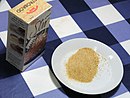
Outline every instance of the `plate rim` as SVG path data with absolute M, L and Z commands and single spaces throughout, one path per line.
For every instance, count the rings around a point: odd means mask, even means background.
M 66 41 L 62 43 L 58 46 L 57 47 L 54 51 L 52 55 L 51 61 L 52 69 L 57 79 L 63 84 L 70 89 L 79 93 L 91 95 L 95 95 L 102 94 L 106 93 L 116 88 L 121 82 L 123 78 L 124 73 L 124 69 L 122 61 L 116 52 L 111 48 L 107 45 L 99 41 L 94 39 L 84 38 L 73 38 L 75 39 L 71 39 Z M 117 83 L 115 83 L 115 85 L 110 89 L 106 89 L 108 90 L 97 92 L 98 93 L 95 92 L 91 93 L 93 92 L 89 93 L 82 91 L 80 91 L 76 89 L 75 89 L 72 87 L 71 87 L 62 81 L 62 79 L 60 79 L 60 78 L 57 74 L 54 69 L 53 61 L 56 51 L 65 44 L 70 42 L 71 41 L 75 41 L 76 40 L 80 40 L 93 41 L 97 43 L 101 44 L 106 47 L 110 49 L 110 50 L 114 52 L 119 59 L 121 64 L 120 66 L 121 68 L 121 72 L 122 72 L 120 77 Z

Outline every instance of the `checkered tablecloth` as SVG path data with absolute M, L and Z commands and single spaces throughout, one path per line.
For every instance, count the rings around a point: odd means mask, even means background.
M 41 57 L 25 71 L 21 73 L 14 67 L 5 60 L 6 45 L 7 39 L 7 32 L 8 10 L 15 6 L 24 0 L 3 0 L 0 5 L 0 98 L 31 98 L 35 97 L 36 98 L 66 98 L 70 97 L 77 98 L 86 98 L 93 97 L 87 95 L 79 94 L 67 88 L 59 82 L 55 78 L 51 69 L 51 62 L 50 64 L 52 54 L 57 46 L 67 40 L 75 38 L 88 38 L 95 39 L 104 43 L 112 48 L 118 54 L 121 59 L 123 63 L 124 69 L 124 76 L 122 81 L 120 85 L 115 89 L 105 94 L 100 95 L 97 97 L 109 98 L 107 97 L 126 98 L 130 98 L 130 92 L 129 94 L 130 88 L 130 0 L 73 0 L 46 0 L 53 6 L 52 11 L 50 25 L 48 33 L 48 37 L 45 49 L 45 54 Z

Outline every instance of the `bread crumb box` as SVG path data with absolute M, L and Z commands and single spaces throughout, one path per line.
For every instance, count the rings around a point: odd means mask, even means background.
M 6 56 L 6 60 L 17 68 L 22 71 L 26 69 L 30 64 L 27 64 L 30 62 L 40 54 L 44 49 L 47 37 L 47 35 L 49 24 L 50 19 L 51 9 L 52 6 L 43 0 L 26 0 L 22 2 L 21 3 L 10 10 L 9 11 L 8 28 L 7 45 Z

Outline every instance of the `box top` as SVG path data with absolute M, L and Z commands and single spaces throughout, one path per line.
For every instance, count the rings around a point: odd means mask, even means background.
M 47 10 L 51 8 L 52 6 L 43 0 L 26 0 L 22 2 L 13 8 L 8 11 L 12 13 L 24 21 L 28 23 L 29 23 L 35 19 L 37 17 L 43 13 Z

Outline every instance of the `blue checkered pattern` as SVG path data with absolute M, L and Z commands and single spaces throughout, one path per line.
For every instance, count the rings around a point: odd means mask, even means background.
M 98 97 L 99 98 L 101 97 L 106 98 L 110 97 L 125 98 L 130 98 L 130 77 L 129 79 L 130 73 L 130 0 L 46 0 L 53 6 L 52 11 L 50 25 L 48 33 L 48 37 L 47 42 L 45 48 L 45 53 L 33 64 L 23 72 L 21 73 L 14 67 L 5 60 L 6 49 L 7 35 L 8 10 L 15 6 L 24 0 L 2 0 L 0 7 L 0 98 L 31 98 L 35 97 L 36 98 L 70 98 L 68 97 L 74 98 L 77 96 L 76 98 Z M 88 95 L 84 95 L 73 91 L 66 87 L 56 79 L 52 71 L 51 64 L 51 58 L 52 54 L 58 45 L 68 40 L 74 38 L 88 38 L 95 39 L 104 43 L 110 47 L 118 54 L 121 59 L 123 63 L 124 69 L 124 76 L 119 86 L 113 90 L 107 93 L 100 95 L 92 96 Z

